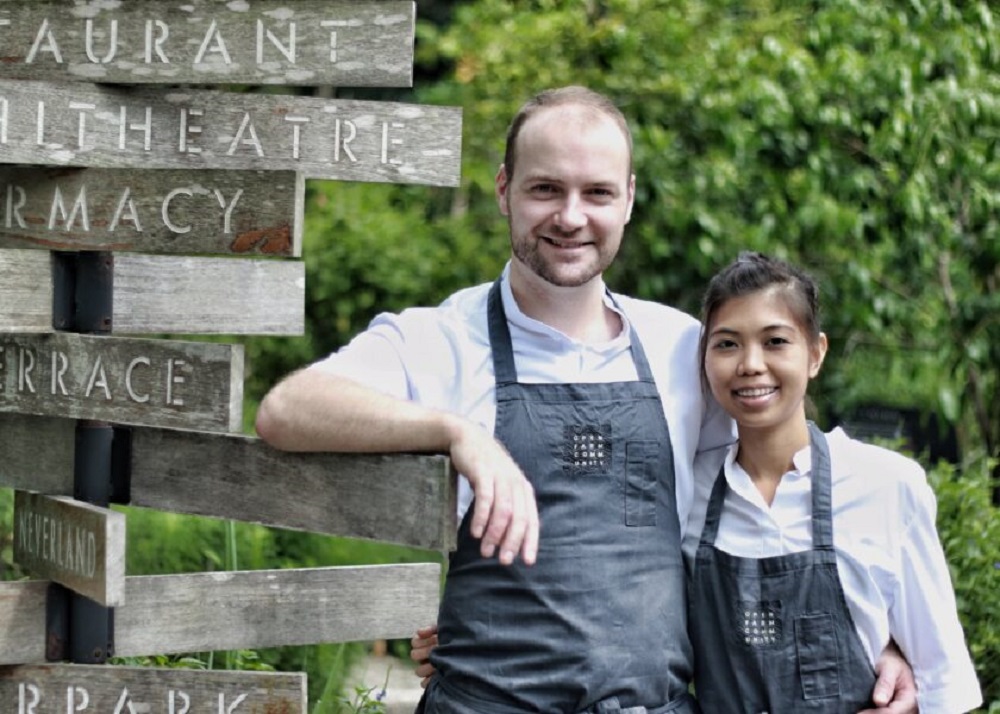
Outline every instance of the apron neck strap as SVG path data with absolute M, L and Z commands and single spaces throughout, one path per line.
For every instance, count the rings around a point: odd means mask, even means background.
M 819 550 L 833 550 L 832 501 L 832 479 L 831 462 L 828 445 L 824 434 L 811 420 L 808 424 L 811 446 L 811 483 L 812 505 L 813 548 Z

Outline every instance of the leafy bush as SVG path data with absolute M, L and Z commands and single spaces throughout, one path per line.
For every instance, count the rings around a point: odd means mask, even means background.
M 960 470 L 943 461 L 930 470 L 929 479 L 938 497 L 938 530 L 950 565 L 959 613 L 984 694 L 984 712 L 1000 712 L 1000 510 L 993 506 L 990 499 L 992 480 L 989 473 L 994 466 L 988 458 L 977 457 Z

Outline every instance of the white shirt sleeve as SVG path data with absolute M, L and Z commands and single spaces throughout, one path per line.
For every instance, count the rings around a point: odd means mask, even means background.
M 411 399 L 407 367 L 402 355 L 409 348 L 397 315 L 383 314 L 373 319 L 368 328 L 354 337 L 350 342 L 339 350 L 316 362 L 311 367 L 327 373 L 351 379 L 385 394 L 402 399 Z
M 948 567 L 936 528 L 936 499 L 921 469 L 918 478 L 901 480 L 903 502 L 912 517 L 906 525 L 901 543 L 898 579 L 890 612 L 890 632 L 912 667 L 916 678 L 919 710 L 923 714 L 948 714 L 966 712 L 979 706 L 982 701 L 980 688 L 958 616 L 953 588 Z

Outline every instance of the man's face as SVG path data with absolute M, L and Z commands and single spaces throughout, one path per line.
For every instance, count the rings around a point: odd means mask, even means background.
M 612 262 L 621 244 L 625 225 L 630 217 L 634 196 L 634 177 L 629 174 L 630 160 L 626 137 L 612 119 L 590 108 L 568 105 L 544 109 L 526 120 L 517 139 L 517 157 L 514 176 L 508 176 L 503 165 L 496 178 L 496 192 L 501 212 L 508 218 L 514 260 L 548 283 L 562 287 L 578 287 L 600 275 Z

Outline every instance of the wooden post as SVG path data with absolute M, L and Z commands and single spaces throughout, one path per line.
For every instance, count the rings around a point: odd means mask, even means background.
M 440 552 L 454 547 L 456 478 L 446 456 L 426 454 L 287 454 L 242 434 L 242 346 L 135 338 L 136 334 L 301 334 L 304 330 L 305 271 L 300 256 L 306 178 L 449 186 L 459 182 L 462 118 L 458 108 L 284 94 L 215 91 L 192 85 L 411 86 L 416 3 L 411 0 L 256 0 L 252 3 L 188 0 L 69 3 L 64 0 L 0 0 L 0 162 L 16 165 L 0 171 L 0 487 L 16 488 L 15 559 L 43 581 L 0 583 L 0 699 L 23 714 L 99 711 L 163 713 L 259 711 L 305 714 L 305 677 L 270 673 L 230 673 L 100 667 L 113 654 L 133 656 L 405 637 L 435 616 L 441 568 L 435 563 L 128 577 L 124 574 L 124 515 L 108 506 L 118 503 L 403 544 Z M 48 660 L 74 664 L 27 666 Z

